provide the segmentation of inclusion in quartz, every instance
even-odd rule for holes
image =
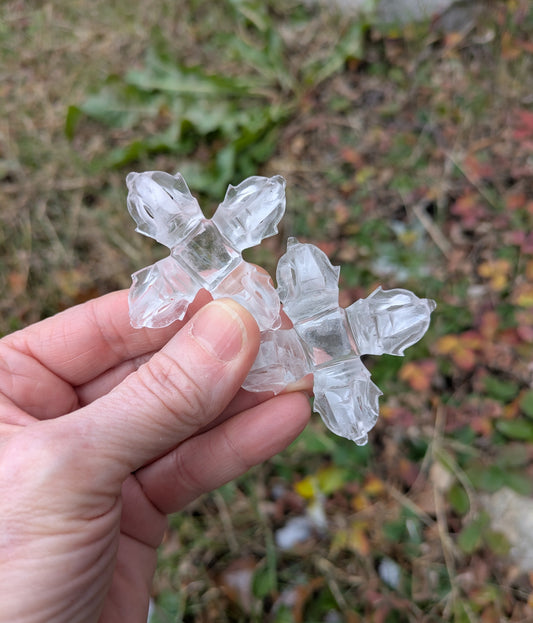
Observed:
[[[127,176],[128,196],[128,208],[137,225],[136,231],[155,239],[170,249],[169,256],[133,274],[129,297],[130,322],[135,327],[162,327],[184,317],[186,310],[201,288],[209,291],[214,298],[231,297],[249,310],[255,318],[261,330],[275,329],[281,325],[279,298],[269,277],[242,259],[242,250],[260,244],[262,239],[277,233],[277,225],[285,212],[285,180],[279,175],[270,178],[251,176],[235,187],[229,186],[223,201],[218,207],[212,219],[206,219],[181,174],[172,175],[159,171],[139,173],[132,172]]]
[[[314,407],[330,430],[361,445],[367,442],[367,433],[375,425],[379,412],[378,400],[381,392],[371,379],[359,356],[366,354],[382,354],[403,355],[403,350],[420,340],[429,326],[431,312],[435,309],[435,301],[420,298],[404,289],[383,290],[378,288],[366,298],[357,301],[344,310],[339,305],[339,267],[332,266],[327,257],[321,250],[310,244],[302,244],[292,237],[288,242],[286,254],[280,259],[277,270],[278,292],[285,312],[293,324],[293,328],[263,331],[259,354],[243,386],[248,391],[280,390],[311,372],[314,377]]]

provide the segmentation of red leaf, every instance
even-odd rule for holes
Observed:
[[[404,364],[400,370],[399,375],[400,379],[408,383],[413,390],[421,392],[427,391],[431,386],[432,380],[436,371],[436,362],[430,358],[416,362],[408,362]]]
[[[515,129],[513,135],[514,138],[518,140],[526,140],[533,139],[533,112],[524,109],[520,109],[515,112],[518,118],[518,123],[515,124]]]
[[[473,191],[467,191],[466,193],[457,199],[451,208],[451,212],[453,215],[461,218],[461,224],[466,228],[471,229],[487,219],[487,210],[480,202],[478,193]]]
[[[466,156],[463,164],[465,171],[469,179],[474,182],[478,182],[484,179],[489,179],[494,176],[494,167],[491,163],[480,161],[473,153]]]

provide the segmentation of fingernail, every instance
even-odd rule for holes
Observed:
[[[207,305],[197,312],[191,321],[190,335],[199,345],[211,355],[225,362],[233,360],[242,349],[244,337],[244,324],[236,311],[226,302],[217,301]]]

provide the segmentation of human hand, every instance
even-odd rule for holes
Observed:
[[[267,399],[238,390],[258,352],[259,332],[251,315],[233,301],[195,302],[187,319],[164,329],[132,330],[128,319],[127,292],[121,291],[90,301],[0,340],[0,622],[145,622],[158,545],[166,528],[166,514],[177,511],[204,492],[212,490],[283,449],[300,433],[310,416],[309,402],[303,393],[290,393]]]

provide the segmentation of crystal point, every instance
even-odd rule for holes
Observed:
[[[285,181],[280,175],[269,178],[255,176],[248,178],[235,187],[229,186],[224,200],[219,206],[212,220],[225,237],[230,241],[233,247],[239,251],[258,245],[262,239],[277,234],[277,226],[285,211]]]
[[[137,224],[136,231],[153,238],[167,247],[171,248],[188,234],[202,219],[203,215],[196,200],[191,194],[183,177],[178,172],[175,176],[159,171],[151,171],[142,173],[133,172],[127,175],[126,182],[129,190],[127,203],[129,212]]]
[[[381,392],[370,379],[370,374],[359,358],[354,358],[338,361],[326,367],[322,367],[315,371],[314,380],[315,407],[330,430],[340,436],[350,439],[359,445],[366,443],[368,431],[374,426],[379,414],[379,404],[378,400]]]
[[[394,355],[403,355],[404,350],[421,339],[429,327],[431,312],[435,309],[436,305],[434,301],[426,299],[420,299],[412,292],[402,289],[393,289],[385,291],[379,287],[366,298],[358,300],[345,310],[359,351],[365,354],[379,355],[384,353]]]

